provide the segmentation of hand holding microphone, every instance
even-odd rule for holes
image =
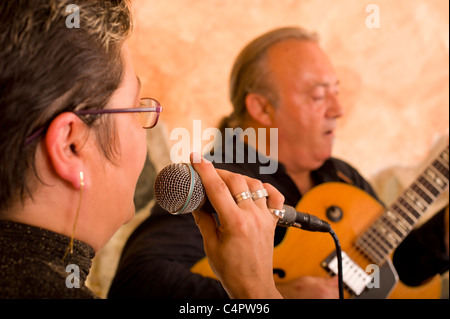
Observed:
[[[194,218],[204,239],[204,247],[211,266],[216,275],[231,298],[281,298],[273,279],[273,242],[276,220],[267,210],[267,205],[281,208],[285,199],[275,188],[267,187],[257,180],[229,172],[215,169],[211,163],[203,159],[200,163],[193,163],[193,167],[198,175],[211,204],[214,208],[220,221],[218,226],[213,215],[202,211],[194,211]],[[182,178],[178,170],[170,170],[165,172],[160,172],[165,176],[158,176],[158,181],[155,185],[155,193],[159,193],[158,200],[163,208],[169,207],[174,213],[178,206],[180,194],[186,195],[185,188],[187,184],[187,195],[200,204],[203,199],[188,191],[193,183],[195,190],[199,187],[195,179]],[[246,200],[236,203],[233,195],[248,191],[253,191],[266,188],[269,196],[255,200]],[[181,174],[188,177],[192,173],[189,169]],[[167,185],[161,188],[160,180]],[[174,164],[184,166],[186,164]]]
[[[339,269],[339,287],[340,297],[343,298],[342,271],[339,240],[329,224],[313,215],[298,212],[292,207],[284,204],[284,196],[269,184],[241,175],[222,170],[216,170],[211,163],[202,158],[201,163],[185,164],[172,164],[164,168],[158,175],[154,185],[156,198],[160,206],[174,215],[192,213],[204,239],[205,252],[216,275],[221,281],[230,297],[255,298],[281,298],[273,280],[273,241],[276,222],[283,225],[296,227],[311,231],[329,232],[335,241],[337,250]],[[218,226],[213,215],[213,211],[217,212],[220,225]]]
[[[213,209],[205,193],[202,180],[196,171],[188,164],[170,164],[160,172],[156,178],[155,187],[155,195],[159,205],[172,214],[176,215],[180,214],[191,213],[200,209],[209,213],[213,213]],[[279,218],[278,224],[286,226],[291,226],[310,231],[329,232],[331,228],[328,223],[313,215],[296,211],[294,207],[288,205],[284,205],[280,208],[274,207],[273,209],[269,204],[269,211]],[[257,200],[264,197],[268,197],[267,189],[260,188],[252,192],[246,190],[234,196],[237,203],[249,199]]]

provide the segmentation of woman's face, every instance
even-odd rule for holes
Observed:
[[[138,119],[137,113],[125,113],[108,115],[114,124],[116,138],[115,143],[117,154],[114,154],[114,161],[108,161],[102,153],[93,161],[92,171],[94,175],[89,186],[86,190],[86,194],[89,198],[89,211],[93,216],[91,222],[104,232],[108,240],[120,226],[127,222],[134,216],[135,210],[133,199],[138,178],[145,162],[145,158],[147,153],[146,134]],[[138,107],[140,102],[140,82],[135,73],[128,47],[125,45],[122,52],[124,64],[124,75],[121,85],[111,97],[108,108],[127,108]]]

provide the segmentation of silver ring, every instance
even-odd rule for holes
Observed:
[[[280,219],[284,218],[285,213],[285,209],[275,209],[269,208],[269,211],[275,216]]]
[[[252,195],[252,197],[254,201],[261,198],[266,197],[268,197],[268,194],[266,189],[264,188],[262,189],[256,190],[256,191],[251,193]]]
[[[244,200],[252,198],[252,193],[250,191],[247,191],[240,193],[235,196],[234,196],[236,203],[238,203]]]

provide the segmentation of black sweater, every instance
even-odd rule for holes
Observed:
[[[97,298],[85,285],[85,281],[90,269],[95,252],[92,247],[78,240],[74,240],[73,249],[73,254],[68,254],[63,262],[62,259],[70,242],[70,238],[44,229],[9,221],[0,221],[0,298],[48,298],[52,299],[59,298]]]

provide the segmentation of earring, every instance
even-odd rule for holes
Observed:
[[[76,227],[79,214],[80,206],[81,206],[82,196],[84,188],[84,178],[83,171],[80,171],[80,194],[74,223],[71,236],[70,242],[64,255],[62,259],[63,260],[65,259],[69,252],[72,254],[73,254],[73,244]]]

